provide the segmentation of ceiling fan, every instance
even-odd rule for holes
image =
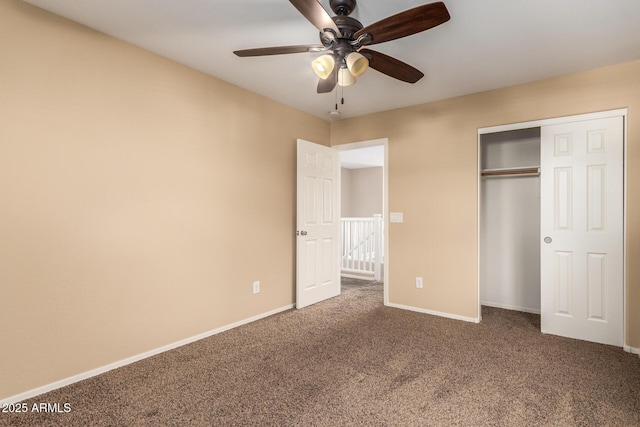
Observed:
[[[365,27],[358,20],[349,16],[356,7],[356,0],[330,0],[330,6],[336,16],[331,17],[318,0],[290,0],[294,7],[320,31],[320,45],[297,45],[248,49],[233,51],[237,56],[244,57],[286,54],[308,52],[327,52],[312,62],[313,69],[320,78],[317,89],[318,93],[332,92],[336,85],[347,86],[354,83],[356,78],[365,72],[370,67],[393,78],[410,83],[415,83],[425,75],[421,71],[399,60],[387,55],[364,47],[393,40],[415,34],[442,24],[450,19],[449,13],[443,2],[436,2],[416,7],[386,18]]]

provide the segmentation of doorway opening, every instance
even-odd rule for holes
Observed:
[[[387,301],[388,268],[386,263],[388,246],[386,235],[387,222],[387,152],[388,140],[385,138],[376,140],[359,142],[333,147],[340,151],[341,175],[341,281],[345,287],[382,285],[385,305]]]

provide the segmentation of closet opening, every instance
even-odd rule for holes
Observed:
[[[625,131],[626,109],[622,109],[483,128],[478,129],[478,254],[478,317],[480,321],[483,305],[540,314],[540,331],[544,333],[623,347],[625,334],[624,312],[625,278]]]
[[[540,203],[541,199],[540,178],[540,155],[541,127],[528,128],[480,135],[480,186],[479,271],[480,305],[540,314],[541,309],[540,286],[540,234],[541,224]]]

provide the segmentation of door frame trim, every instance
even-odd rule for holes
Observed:
[[[355,149],[382,145],[384,149],[383,180],[383,204],[384,238],[383,245],[384,267],[383,281],[384,305],[388,307],[389,303],[389,243],[388,229],[389,231],[388,206],[388,178],[389,174],[388,169],[388,138],[380,138],[378,139],[361,141],[357,142],[335,145],[330,147],[339,151],[347,151]]]
[[[632,351],[631,347],[627,343],[627,273],[627,211],[628,195],[627,145],[628,141],[627,134],[627,124],[628,108],[611,110],[545,119],[478,128],[477,135],[477,305],[477,319],[481,322],[480,273],[480,260],[481,188],[481,137],[486,134],[516,130],[597,119],[623,116],[623,224],[623,308],[623,347],[625,351]]]

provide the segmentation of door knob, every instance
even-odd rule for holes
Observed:
[[[308,234],[306,230],[305,232],[304,230],[299,233],[303,236],[306,236]]]
[[[547,237],[544,238],[544,242],[548,244],[552,242],[552,238],[547,236]]]

